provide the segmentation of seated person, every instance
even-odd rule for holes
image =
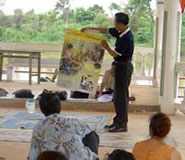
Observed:
[[[168,116],[162,113],[158,113],[154,115],[153,115],[150,121],[149,129],[150,133],[150,138],[144,141],[140,142],[136,144],[133,150],[133,154],[135,155],[136,159],[137,160],[181,160],[181,157],[179,152],[177,152],[175,148],[165,143],[164,140],[166,138],[170,131],[171,127],[171,122]]]
[[[38,158],[37,160],[67,160],[67,158],[65,156],[58,152],[52,151],[47,151],[42,153],[41,153]]]
[[[99,91],[99,95],[101,95],[107,92],[110,94],[114,93],[113,92],[113,68],[112,67],[108,70],[106,70],[104,75],[103,78]]]
[[[106,70],[104,76],[103,74],[103,79],[101,84],[97,92],[96,98],[98,98],[98,101],[101,102],[109,102],[113,100],[113,93],[114,89],[113,91],[114,85],[114,70],[113,66],[108,70]],[[129,96],[129,101],[135,101],[135,97],[131,96],[130,98]]]
[[[105,155],[107,156],[103,159],[106,160],[135,160],[134,155],[133,155],[130,153],[126,151],[117,149],[118,150],[114,150],[110,155]]]
[[[88,125],[82,124],[78,119],[67,118],[60,115],[61,107],[60,101],[59,97],[55,94],[51,92],[45,90],[40,96],[39,101],[40,108],[42,112],[46,117],[46,118],[37,124],[33,131],[31,146],[29,154],[28,160],[36,160],[41,153],[45,151],[55,151],[60,153],[64,155],[67,159],[72,160],[96,160],[98,159],[97,155],[98,151],[99,139],[98,135],[90,129]]]
[[[111,68],[108,70],[106,70],[104,76],[103,74],[103,78],[101,84],[98,88],[95,98],[98,98],[96,99],[100,102],[111,102],[113,99],[113,69]]]

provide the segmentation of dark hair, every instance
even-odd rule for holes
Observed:
[[[133,154],[124,150],[122,150],[116,149],[118,150],[114,150],[108,157],[108,160],[135,160],[135,158]]]
[[[42,153],[41,153],[37,159],[38,160],[67,160],[67,158],[62,154],[58,152],[52,151],[46,151]]]
[[[44,90],[40,96],[39,97],[39,103],[40,109],[45,116],[48,116],[52,114],[59,113],[60,113],[61,109],[61,107],[60,98],[56,95],[58,94],[54,93],[51,91]]]
[[[115,20],[117,23],[121,23],[125,25],[128,25],[129,23],[129,18],[128,14],[122,12],[118,12],[120,13],[115,14]]]
[[[151,137],[156,137],[163,138],[167,136],[170,131],[171,127],[171,123],[170,119],[166,114],[162,113],[159,113],[155,114],[151,117],[149,129],[150,129],[150,133]]]

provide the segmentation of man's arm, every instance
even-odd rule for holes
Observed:
[[[82,32],[89,31],[96,31],[102,33],[107,33],[108,29],[109,28],[103,28],[99,27],[101,28],[91,27],[86,27],[81,30]]]
[[[101,44],[103,48],[107,50],[109,54],[113,57],[121,56],[121,54],[112,49],[107,42],[108,41],[103,40]],[[109,29],[107,28],[100,28],[86,27],[87,28],[83,28],[81,31],[83,32],[88,31],[97,31],[101,33],[108,33]],[[116,28],[112,28],[111,35],[115,37],[118,36],[118,32],[114,29]]]
[[[115,57],[120,56],[121,56],[121,54],[117,52],[113,49],[111,48],[107,42],[108,41],[102,41],[102,43],[101,44],[103,48],[107,50],[107,51],[111,56],[115,58]]]

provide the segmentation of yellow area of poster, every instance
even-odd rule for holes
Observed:
[[[65,32],[64,36],[64,40],[65,42],[68,41],[72,41],[70,40],[78,38],[82,41],[85,41],[93,43],[100,44],[102,40],[105,40],[105,37],[101,35],[96,33],[92,33],[82,32],[78,30],[72,29],[67,29]]]
[[[64,40],[63,51],[61,56],[59,72],[58,84],[61,86],[66,88],[70,90],[82,90],[86,91],[90,93],[94,93],[96,89],[98,82],[99,75],[100,73],[104,55],[104,50],[101,46],[100,44],[102,40],[106,39],[101,35],[94,33],[85,33],[77,30],[71,29],[67,29],[64,35]]]

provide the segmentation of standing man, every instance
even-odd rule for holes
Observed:
[[[109,54],[114,58],[113,67],[114,65],[114,76],[115,80],[114,91],[114,103],[116,115],[113,120],[112,124],[104,127],[110,132],[127,132],[128,114],[129,90],[129,86],[131,81],[131,77],[133,72],[133,67],[132,63],[131,63],[134,50],[134,40],[133,35],[130,29],[129,28],[129,17],[127,14],[120,12],[115,15],[115,19],[114,21],[115,27],[113,28],[85,28],[81,30],[84,31],[98,31],[102,33],[107,33],[107,32],[116,39],[115,47],[113,50],[106,41],[102,41],[102,47],[106,49]]]

